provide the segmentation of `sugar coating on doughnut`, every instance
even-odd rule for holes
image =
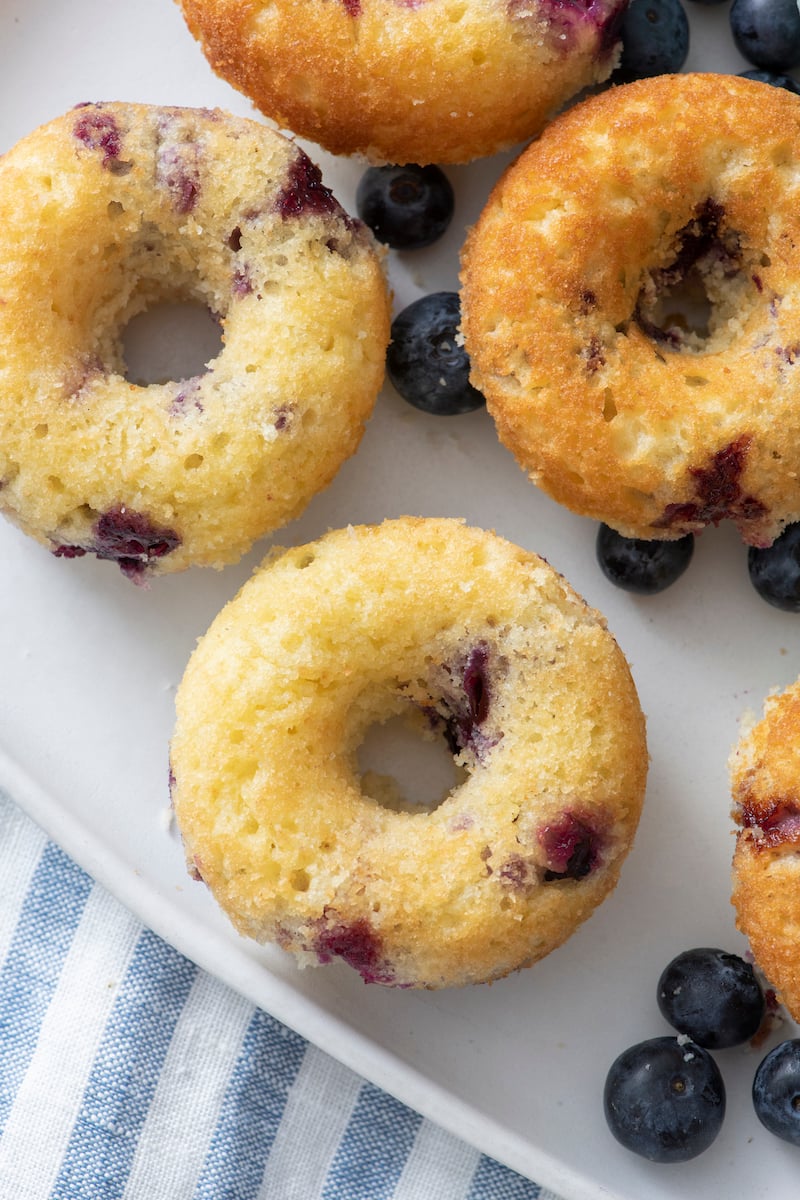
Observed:
[[[573,511],[605,522],[629,537],[672,539],[728,519],[750,545],[767,546],[800,511],[800,103],[783,90],[732,76],[687,74],[642,80],[595,96],[558,117],[501,177],[465,247],[462,265],[463,331],[476,385],[485,394],[500,437],[535,483]]]
[[[191,872],[205,882],[239,931],[260,941],[277,942],[306,966],[344,960],[368,982],[391,986],[437,988],[495,979],[542,957],[564,941],[614,887],[641,813],[647,762],[643,719],[627,663],[604,623],[543,560],[491,534],[448,519],[403,518],[331,533],[316,542],[271,556],[213,623],[193,654],[177,694],[177,720],[171,745],[172,797]],[[443,737],[463,773],[463,781],[432,809],[386,803],[359,775],[356,752],[370,726],[401,715],[424,737]]]
[[[118,104],[84,104],[34,132],[0,159],[0,510],[63,559],[94,555],[114,562],[134,582],[191,565],[219,566],[237,560],[255,540],[297,515],[356,449],[382,381],[390,305],[381,262],[369,232],[341,208],[313,162],[293,143],[263,125],[215,111]],[[202,375],[140,386],[125,378],[121,333],[134,315],[163,301],[191,302],[208,308],[220,323],[223,346]]]
[[[733,901],[737,914],[737,925],[749,940],[756,962],[794,1019],[800,1021],[800,681],[767,698],[762,717],[745,728],[731,755],[730,764],[734,819],[738,827],[733,862]]]
[[[260,0],[244,5],[237,0],[178,0],[187,22],[214,70],[244,94],[269,118],[337,154],[366,154],[371,160],[397,163],[466,162],[535,136],[550,116],[579,91],[606,78],[619,59],[618,31],[625,0],[415,0]]]

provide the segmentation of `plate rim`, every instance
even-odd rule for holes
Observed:
[[[161,895],[93,832],[90,826],[65,808],[0,744],[0,789],[89,875],[142,923],[201,968],[351,1070],[467,1144],[565,1200],[625,1200],[619,1195],[538,1148],[459,1098],[390,1051],[294,989],[270,970],[268,963],[258,963],[237,951],[215,930],[203,926],[202,921]],[[236,963],[237,970],[225,971],[226,963]]]

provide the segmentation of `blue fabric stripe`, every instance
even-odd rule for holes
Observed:
[[[78,1197],[94,1200],[115,1200],[122,1195],[136,1149],[136,1145],[177,1020],[183,1008],[198,968],[151,932],[146,930],[139,939],[109,1019],[92,1069],[51,1200],[74,1200]]]
[[[196,1200],[252,1200],[258,1193],[268,1157],[287,1102],[288,1094],[307,1049],[305,1040],[261,1010],[256,1010],[246,1033],[226,1090],[219,1118],[195,1192]]]
[[[368,1082],[362,1086],[345,1134],[334,1157],[323,1194],[323,1200],[390,1200],[409,1154],[422,1119],[420,1115]]]
[[[41,1024],[59,979],[63,964],[93,885],[91,879],[56,846],[50,842],[44,849],[31,878],[30,884],[0,977],[0,1133],[4,1129],[12,1105],[37,1043]]]
[[[540,1186],[518,1175],[496,1161],[484,1155],[480,1159],[473,1178],[472,1186],[465,1200],[537,1200],[541,1191]]]

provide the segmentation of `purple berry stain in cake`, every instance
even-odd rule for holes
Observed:
[[[301,150],[289,167],[287,181],[279,193],[275,202],[275,209],[284,218],[298,217],[305,215],[330,215],[345,216],[344,212],[330,190],[323,184],[320,168]]]
[[[171,416],[176,417],[185,416],[189,408],[193,408],[199,412],[203,412],[203,405],[200,399],[201,376],[195,376],[177,382],[177,390],[170,403],[169,412]]]
[[[491,689],[489,675],[489,647],[484,641],[472,647],[461,668],[447,670],[456,680],[460,674],[460,684],[454,694],[444,697],[443,702],[448,710],[448,715],[445,719],[445,737],[452,754],[457,755],[465,749],[470,750],[479,761],[499,741],[499,735],[487,735],[482,728],[489,714],[491,703]]]
[[[366,983],[392,984],[395,977],[383,961],[381,939],[366,919],[358,919],[351,923],[331,925],[322,930],[314,940],[314,950],[321,964],[327,964],[335,958],[340,958],[359,973]]]
[[[676,526],[717,524],[724,519],[739,521],[756,521],[766,516],[768,511],[761,501],[743,491],[740,480],[746,464],[747,455],[752,439],[750,435],[743,435],[715,453],[706,467],[695,467],[688,469],[694,485],[696,498],[692,501],[670,504],[653,524],[653,528],[670,528]]]
[[[590,339],[583,353],[586,364],[586,369],[589,374],[593,374],[606,364],[606,360],[601,341],[597,336],[593,335]]]
[[[253,284],[247,266],[236,268],[233,273],[231,289],[234,296],[241,298],[253,293]]]
[[[497,869],[497,877],[500,884],[512,891],[524,890],[535,878],[535,871],[530,862],[520,855],[513,855]]]
[[[93,108],[92,111],[83,112],[76,121],[73,127],[73,135],[90,150],[103,152],[102,165],[106,167],[119,158],[122,140],[116,121],[112,114]]]
[[[533,32],[540,36],[541,25],[545,21],[549,27],[554,45],[567,53],[572,47],[578,29],[589,27],[595,31],[597,57],[603,60],[617,47],[621,27],[628,0],[541,0],[535,5],[529,0],[506,0],[508,15],[513,22],[529,24]]]
[[[123,574],[134,583],[145,583],[150,564],[155,560],[165,556],[180,544],[180,537],[173,530],[154,525],[147,515],[121,505],[101,515],[96,521],[92,531],[92,540],[85,545],[64,544],[55,546],[53,552],[56,557],[73,558],[80,557],[92,552],[98,559],[116,562]]]
[[[794,797],[782,797],[769,800],[750,800],[746,798],[740,803],[739,814],[742,826],[757,831],[757,844],[762,847],[773,847],[785,843],[800,843],[800,802]]]
[[[545,854],[547,866],[544,876],[545,881],[565,879],[579,880],[587,876],[600,865],[601,836],[587,818],[571,812],[565,812],[558,820],[539,829],[537,839]]]
[[[202,863],[200,858],[196,853],[192,858],[191,862],[188,866],[188,871],[190,878],[197,882],[205,882],[202,872]]]
[[[294,421],[294,407],[289,404],[284,404],[277,407],[274,411],[274,427],[277,432],[282,432],[288,429]]]
[[[154,525],[146,514],[138,512],[119,506],[101,515],[95,524],[92,551],[98,558],[115,561],[125,576],[135,581],[142,578],[151,562],[168,554],[180,544],[180,537],[172,530]]]
[[[169,193],[176,212],[182,215],[188,215],[195,208],[200,192],[199,149],[196,142],[174,142],[162,144],[159,148],[157,155],[156,180],[158,185]]]

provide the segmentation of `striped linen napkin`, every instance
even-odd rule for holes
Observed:
[[[146,928],[82,870],[0,791],[0,1200],[432,1200],[557,1200],[553,1195],[463,1143],[352,1072],[203,971]]]

